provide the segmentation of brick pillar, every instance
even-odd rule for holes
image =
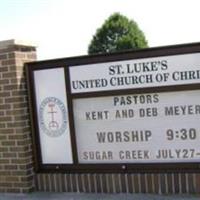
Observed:
[[[32,150],[30,129],[28,107],[27,93],[25,80],[24,67],[24,63],[36,60],[36,48],[32,45],[14,40],[0,41],[0,192],[28,192],[33,190],[34,186],[33,175],[34,177],[33,171]]]

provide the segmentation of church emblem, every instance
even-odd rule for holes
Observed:
[[[40,127],[44,133],[51,137],[58,137],[62,135],[65,131],[67,127],[67,114],[65,106],[62,101],[55,97],[46,97],[42,102],[39,109],[39,119]]]

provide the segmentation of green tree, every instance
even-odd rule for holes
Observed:
[[[138,27],[137,23],[118,13],[115,13],[109,17],[104,23],[101,28],[97,29],[96,33],[90,43],[88,49],[88,54],[93,54],[113,52],[122,51],[126,50],[143,48],[148,47],[148,44],[143,32]]]

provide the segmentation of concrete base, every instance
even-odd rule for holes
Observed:
[[[78,193],[61,193],[37,192],[33,192],[35,193],[25,194],[12,194],[0,193],[0,200],[50,200],[58,200],[56,199],[63,200],[120,200],[124,199],[129,200],[199,200],[200,196],[198,195],[163,195],[143,194],[98,194]]]

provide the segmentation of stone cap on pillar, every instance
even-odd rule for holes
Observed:
[[[33,44],[33,42],[21,40],[12,39],[8,40],[0,41],[0,49],[4,49],[13,48],[13,50],[20,51],[28,52],[31,51],[36,51],[36,45]]]

